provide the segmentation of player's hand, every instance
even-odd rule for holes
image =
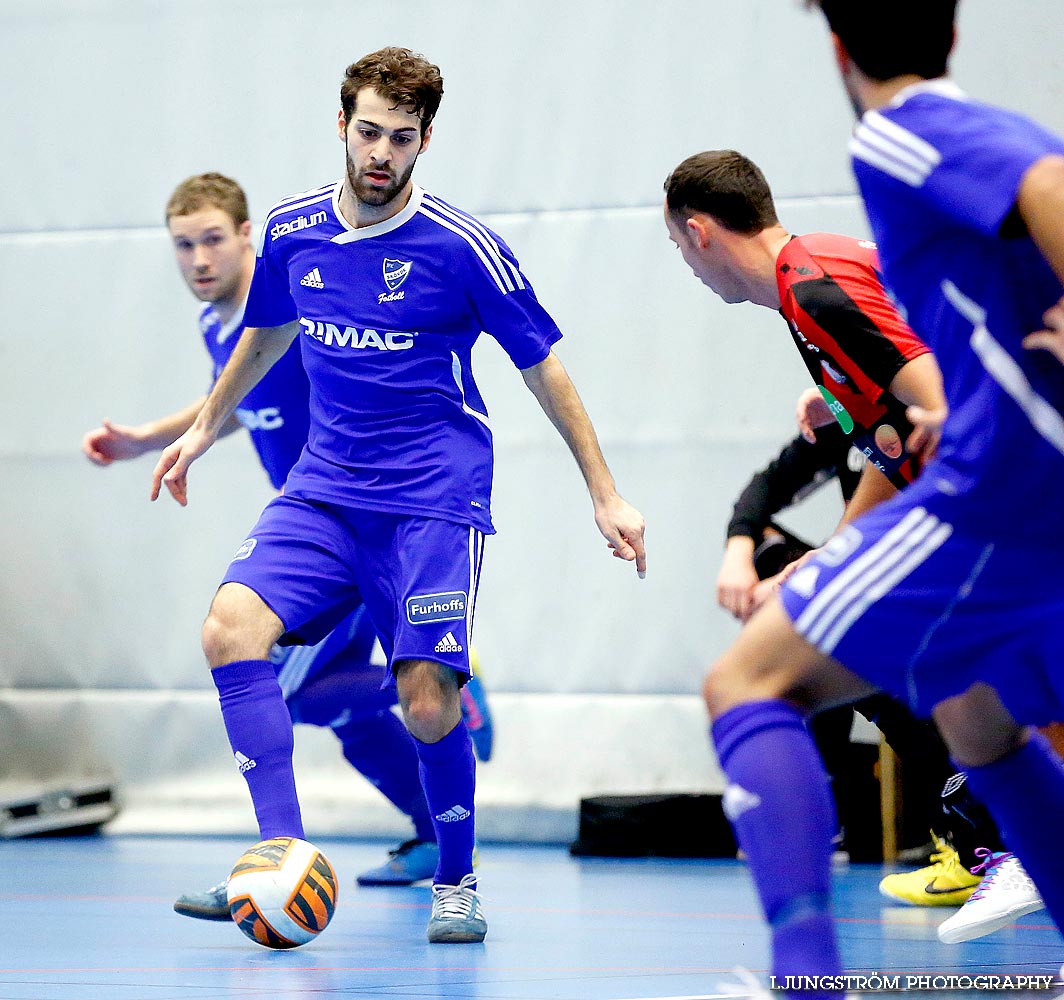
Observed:
[[[646,578],[646,556],[644,543],[645,523],[642,514],[616,493],[600,504],[595,505],[595,520],[600,531],[605,538],[615,557],[634,562],[640,579]]]
[[[816,439],[815,429],[832,423],[835,419],[829,409],[826,401],[817,388],[811,388],[802,392],[797,401],[795,416],[801,436],[809,443],[815,443]]]
[[[106,466],[118,460],[135,458],[149,450],[148,445],[142,441],[135,427],[116,424],[105,418],[101,426],[85,434],[81,444],[82,451],[91,462],[100,466]]]
[[[205,453],[214,442],[215,437],[194,426],[164,450],[154,470],[150,498],[153,502],[157,499],[164,484],[176,501],[182,506],[187,506],[187,472],[193,461]]]
[[[729,542],[716,582],[718,604],[739,620],[745,622],[753,610],[752,599],[753,592],[759,581],[752,559],[752,539],[742,539],[750,542],[749,551],[739,543]]]
[[[918,457],[923,465],[932,459],[937,448],[948,412],[945,406],[933,409],[927,409],[914,405],[906,409],[906,417],[914,427],[905,444],[910,454]]]
[[[786,565],[775,576],[767,578],[759,583],[754,589],[752,596],[752,602],[751,615],[770,599],[773,595],[777,594],[787,579],[819,553],[820,548],[810,550],[797,559]]]
[[[778,576],[767,578],[756,585],[751,592],[751,596],[750,609],[748,614],[748,618],[751,616],[773,597],[779,590]]]
[[[1022,344],[1027,350],[1045,350],[1053,354],[1060,363],[1064,365],[1064,297],[1043,314],[1042,320],[1046,325],[1044,329],[1031,334],[1023,339]]]

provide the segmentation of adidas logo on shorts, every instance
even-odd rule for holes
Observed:
[[[254,759],[250,759],[242,753],[238,751],[234,753],[234,757],[237,763],[240,773],[244,773],[256,767],[256,762]]]
[[[457,804],[445,812],[435,816],[436,820],[444,823],[457,822],[467,819],[471,815],[470,811]]]
[[[441,653],[445,652],[454,653],[463,651],[463,646],[458,643],[453,633],[449,631],[435,646],[435,651]]]

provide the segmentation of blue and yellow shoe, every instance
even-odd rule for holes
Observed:
[[[461,703],[462,715],[472,739],[477,758],[482,762],[490,761],[493,748],[493,724],[486,693],[480,674],[480,661],[475,649],[470,649],[470,659],[472,674],[469,680],[461,689]]]
[[[879,890],[882,895],[895,901],[920,906],[962,906],[974,892],[980,881],[980,876],[974,875],[961,864],[957,851],[945,841],[932,834],[937,850],[931,857],[931,864],[916,871],[890,874],[881,879]]]
[[[432,878],[439,863],[439,846],[434,842],[413,839],[403,843],[397,848],[389,852],[389,860],[382,865],[358,875],[356,879],[357,884],[363,886],[404,886]]]

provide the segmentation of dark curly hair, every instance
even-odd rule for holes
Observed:
[[[340,97],[346,126],[351,120],[358,91],[367,86],[372,87],[386,98],[395,102],[395,106],[410,109],[420,120],[422,137],[437,113],[443,94],[443,80],[438,66],[431,63],[422,55],[401,47],[386,47],[367,55],[347,67],[340,91]]]

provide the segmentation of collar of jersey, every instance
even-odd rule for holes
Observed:
[[[333,194],[333,206],[335,215],[344,231],[331,238],[333,243],[343,244],[376,237],[393,231],[406,223],[419,211],[425,191],[416,184],[412,185],[411,195],[408,203],[399,213],[380,223],[359,228],[351,227],[340,210],[339,197],[342,183],[338,183]]]
[[[889,104],[893,107],[899,107],[910,98],[921,93],[930,93],[956,100],[968,100],[967,94],[955,83],[947,78],[937,78],[922,81],[904,88],[896,94]]]
[[[233,333],[243,325],[244,314],[247,302],[247,295],[243,301],[226,324],[221,328],[216,336],[216,342],[220,344],[224,343]]]

